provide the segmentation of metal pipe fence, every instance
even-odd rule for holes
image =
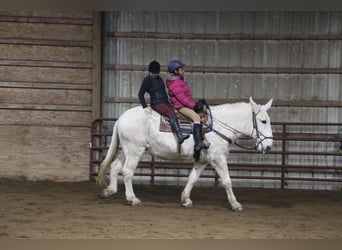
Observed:
[[[267,154],[267,160],[258,158],[260,154],[258,151],[241,149],[233,146],[230,152],[228,163],[232,179],[245,180],[274,181],[280,189],[291,188],[292,183],[302,183],[306,182],[331,184],[335,187],[328,189],[335,189],[342,190],[342,123],[315,123],[293,122],[273,122],[272,125],[274,133],[274,149]],[[117,118],[100,118],[93,121],[91,128],[91,134],[89,168],[89,179],[92,180],[96,178],[98,172],[98,168],[105,155],[112,136],[112,128]],[[192,162],[166,161],[155,159],[152,155],[150,160],[142,159],[139,164],[139,168],[143,168],[145,171],[139,173],[135,173],[135,176],[145,176],[150,178],[148,183],[155,185],[157,177],[174,178],[178,178],[187,177],[192,168]],[[210,173],[203,173],[200,178],[206,178],[213,179],[214,186],[219,186],[219,176],[213,171]],[[165,169],[188,170],[186,171],[176,171],[172,173],[164,171]],[[295,188],[301,188],[298,184]]]

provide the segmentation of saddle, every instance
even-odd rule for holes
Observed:
[[[190,134],[192,134],[193,128],[193,123],[191,119],[185,116],[179,112],[175,111],[176,112],[176,116],[178,120],[179,126],[183,133]],[[162,132],[167,132],[172,133],[172,128],[171,130],[170,122],[168,117],[164,115],[160,115],[160,124],[159,131]],[[209,119],[211,119],[211,118],[207,112],[201,112],[199,113],[198,113],[201,119],[202,126],[202,130],[205,134],[206,133],[211,131],[209,127],[203,124],[208,124]]]

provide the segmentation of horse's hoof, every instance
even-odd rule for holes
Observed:
[[[107,189],[102,190],[99,194],[99,197],[102,199],[108,198],[109,197],[115,194],[115,193],[114,191],[110,191]]]
[[[134,206],[139,207],[143,205],[143,203],[142,202],[139,202],[135,203],[131,203],[131,206]]]
[[[243,210],[243,208],[242,207],[238,207],[236,208],[232,208],[232,211],[237,212],[242,212]]]
[[[128,203],[132,206],[142,206],[142,202],[138,199],[136,198],[131,201],[128,201],[131,203]]]
[[[105,195],[102,191],[100,194],[99,192],[99,196],[98,194],[99,198],[104,199],[108,197],[106,196]]]
[[[192,208],[193,207],[192,203],[185,204],[185,203],[181,205],[182,207],[187,208]]]

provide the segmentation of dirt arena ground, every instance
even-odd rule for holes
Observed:
[[[101,239],[105,238],[116,239],[342,239],[342,191],[309,191],[258,189],[249,189],[235,188],[235,194],[244,207],[244,212],[231,212],[223,188],[213,188],[195,187],[192,192],[193,208],[187,209],[180,207],[180,195],[183,187],[157,186],[135,186],[135,193],[144,202],[142,207],[133,207],[126,205],[123,186],[119,186],[119,193],[106,200],[98,198],[99,191],[94,182],[65,183],[45,182],[34,182],[19,180],[0,179],[0,217],[1,221],[0,230],[0,239]]]

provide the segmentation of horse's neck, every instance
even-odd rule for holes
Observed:
[[[214,118],[213,125],[214,129],[215,129],[234,139],[242,136],[241,132],[242,133],[248,136],[251,132],[252,126],[252,111],[250,105],[247,103],[239,103],[235,104],[226,104],[217,106],[212,109],[212,114]],[[239,131],[240,133],[236,132]]]

